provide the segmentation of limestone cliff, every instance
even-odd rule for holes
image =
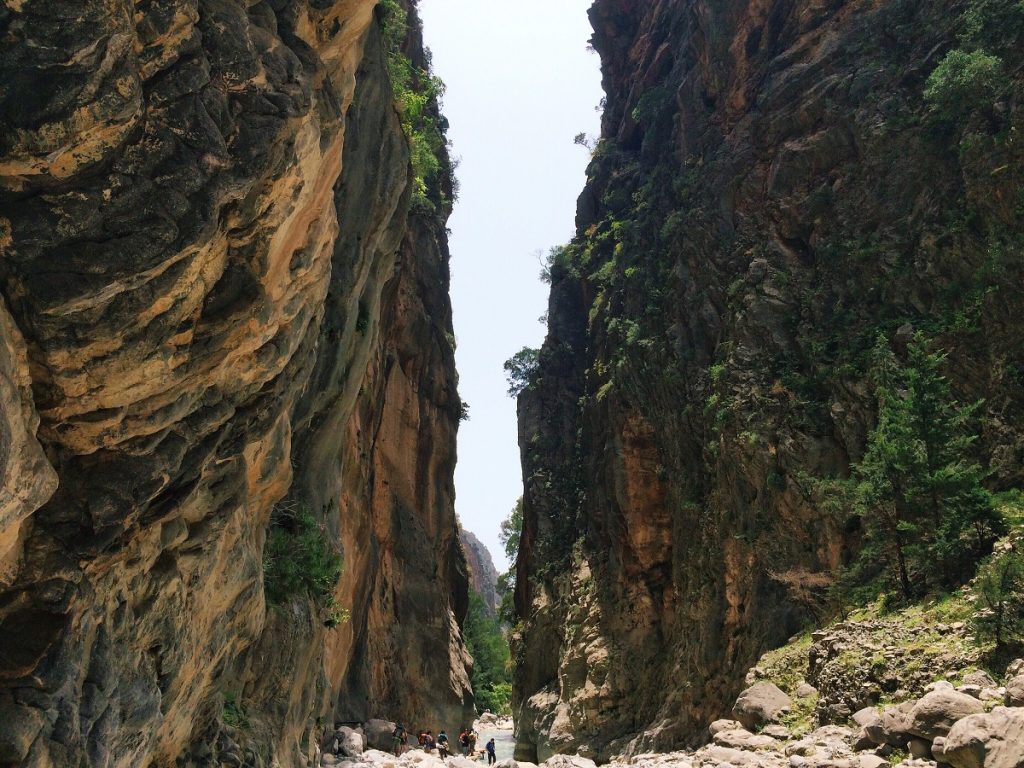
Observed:
[[[708,722],[727,712],[751,663],[821,612],[823,592],[857,540],[856,521],[836,514],[819,480],[845,476],[862,453],[875,410],[868,381],[871,348],[880,334],[898,353],[911,331],[921,330],[949,354],[946,373],[963,400],[986,399],[981,451],[997,488],[1020,484],[1024,453],[1024,369],[1022,279],[1022,23],[1019,4],[994,0],[956,2],[771,0],[734,2],[597,0],[590,13],[607,96],[601,134],[578,207],[576,239],[552,254],[549,329],[534,376],[518,401],[526,508],[517,571],[516,608],[525,625],[518,635],[514,700],[519,757],[531,760],[574,749],[601,758],[623,750],[668,747],[695,740]],[[964,54],[949,77],[932,77],[954,48]]]
[[[321,732],[335,721],[385,715],[413,722],[462,721],[472,703],[460,626],[466,607],[467,575],[454,517],[452,476],[459,409],[453,358],[445,230],[451,187],[443,173],[414,205],[408,144],[395,105],[374,0],[8,0],[0,5],[0,375],[3,486],[0,513],[0,765],[299,765],[314,760]],[[293,510],[311,513],[317,537],[343,557],[343,573],[326,602],[300,590],[268,605],[263,578],[267,533]],[[417,65],[425,64],[413,8],[403,50]]]
[[[497,615],[499,600],[497,592],[497,585],[498,575],[490,553],[486,546],[470,531],[460,527],[460,538],[466,557],[470,578],[470,587],[480,596],[492,617]]]

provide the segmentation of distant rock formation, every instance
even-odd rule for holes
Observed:
[[[498,574],[489,550],[474,534],[463,527],[460,527],[460,537],[465,554],[469,570],[470,586],[482,599],[492,617],[496,616],[500,601],[497,592],[497,582]]]

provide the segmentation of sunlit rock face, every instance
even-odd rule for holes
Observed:
[[[514,699],[519,759],[540,760],[553,753],[577,751],[596,758],[696,741],[707,723],[727,713],[757,655],[823,615],[830,577],[858,543],[856,520],[849,524],[821,479],[844,477],[861,455],[874,418],[869,352],[881,333],[899,355],[917,329],[948,351],[947,374],[962,401],[986,398],[981,450],[995,488],[1019,485],[1024,456],[1024,373],[1019,216],[1022,184],[1020,91],[1021,25],[981,24],[981,41],[964,41],[963,4],[900,2],[741,2],[597,0],[590,12],[606,90],[602,132],[578,207],[576,240],[553,260],[548,333],[535,378],[518,400],[526,503],[515,600],[520,619]],[[924,96],[927,79],[951,47],[978,46],[1003,59],[1004,80],[986,105],[944,118]]]
[[[484,604],[492,616],[496,616],[499,602],[497,587],[498,574],[490,552],[474,533],[463,528],[460,531],[460,538],[466,557],[470,578],[470,586],[481,598]]]
[[[454,442],[460,408],[452,350],[444,214],[410,213],[408,150],[393,102],[372,0],[12,0],[0,7],[0,461],[5,473],[0,512],[0,765],[150,765],[231,763],[299,765],[313,758],[323,731],[336,720],[376,716],[461,719],[472,702],[459,626],[465,611],[467,578],[453,511]],[[267,606],[263,589],[263,551],[270,513],[276,504],[309,507],[345,560],[335,599],[352,617],[332,630],[314,600],[297,597],[282,606]],[[416,24],[406,46],[414,57],[422,57]]]

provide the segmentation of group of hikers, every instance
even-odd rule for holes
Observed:
[[[420,731],[417,736],[419,746],[427,752],[437,749],[439,757],[445,759],[452,753],[449,738],[442,728],[435,737],[430,730]],[[477,733],[470,728],[462,730],[458,738],[459,749],[462,755],[473,759],[477,758]],[[402,725],[398,724],[393,732],[394,748],[394,755],[399,756],[408,749],[408,733]],[[496,764],[496,750],[495,741],[492,737],[486,744],[484,750],[478,754],[480,760],[486,754],[488,765]]]

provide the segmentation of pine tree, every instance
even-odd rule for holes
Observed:
[[[893,571],[903,597],[909,600],[932,585],[949,587],[968,577],[974,565],[1005,527],[989,493],[983,488],[984,470],[971,454],[977,435],[971,428],[981,403],[959,406],[941,370],[947,355],[929,351],[927,339],[918,332],[908,346],[906,365],[898,361],[883,337],[875,347],[875,375],[878,423],[870,435],[864,458],[855,469],[857,507],[865,523],[866,541],[862,559],[880,558]]]

